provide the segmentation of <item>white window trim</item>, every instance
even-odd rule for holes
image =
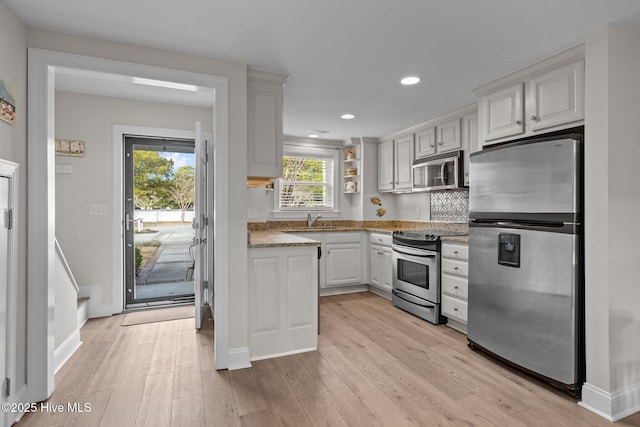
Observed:
[[[301,218],[306,219],[308,214],[317,215],[322,215],[323,218],[338,218],[341,212],[339,208],[340,194],[339,181],[340,177],[339,164],[340,154],[341,148],[335,147],[317,147],[319,146],[284,144],[283,155],[313,155],[314,150],[318,152],[317,157],[333,158],[334,164],[333,166],[334,182],[333,190],[334,208],[308,209],[293,209],[279,210],[280,179],[274,180],[273,203],[274,208],[271,213],[275,219],[296,219]]]

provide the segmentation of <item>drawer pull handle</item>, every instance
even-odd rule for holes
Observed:
[[[454,311],[458,311],[458,308],[454,308]]]
[[[459,252],[458,251],[454,251],[454,253],[456,256]]]
[[[459,286],[454,286],[454,289],[457,289],[455,290],[459,289]]]
[[[454,269],[456,272],[459,268],[458,267],[454,267]]]

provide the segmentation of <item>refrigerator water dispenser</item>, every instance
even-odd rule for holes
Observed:
[[[498,240],[499,247],[498,254],[498,263],[502,265],[519,268],[520,266],[520,234],[504,233],[499,233]]]

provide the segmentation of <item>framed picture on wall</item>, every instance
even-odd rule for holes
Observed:
[[[6,84],[3,80],[0,79],[0,119],[11,124],[15,124],[15,114],[16,116],[15,101],[16,95],[15,88],[10,85]]]
[[[80,157],[84,156],[85,147],[85,143],[82,141],[69,140],[55,139],[55,155],[72,156]]]

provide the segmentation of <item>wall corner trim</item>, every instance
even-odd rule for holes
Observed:
[[[586,382],[582,388],[582,399],[578,405],[606,419],[611,422],[615,422],[640,411],[640,384],[636,384],[617,391],[612,393],[608,392]]]
[[[249,348],[247,347],[239,347],[241,348],[228,349],[228,370],[235,370],[247,368],[251,367]]]

